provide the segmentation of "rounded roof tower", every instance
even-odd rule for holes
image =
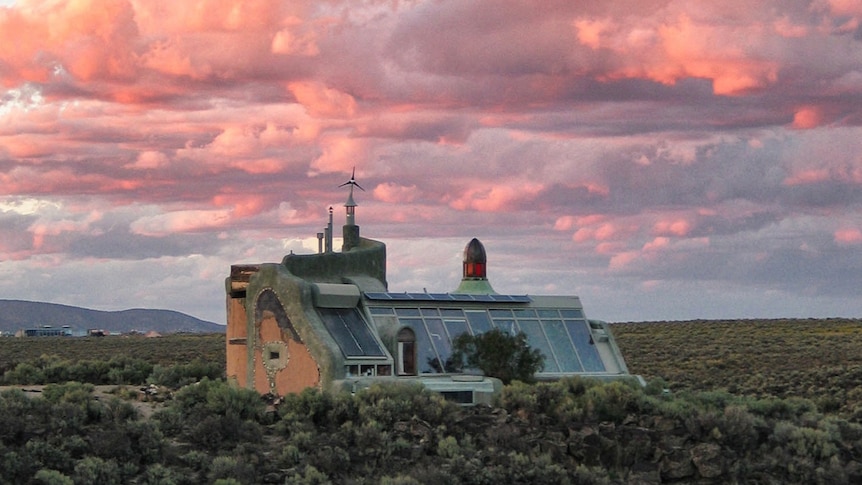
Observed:
[[[463,255],[463,274],[461,282],[455,293],[468,294],[496,294],[487,279],[487,257],[485,249],[483,245],[477,238],[473,238],[465,247]]]
[[[464,250],[463,259],[463,278],[486,278],[486,268],[487,258],[485,248],[477,238],[473,238],[467,245]]]

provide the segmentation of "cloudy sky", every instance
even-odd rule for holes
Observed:
[[[223,324],[225,279],[232,263],[278,262],[286,252],[313,253],[331,205],[340,228],[346,192],[338,187],[353,170],[366,192],[356,192],[362,235],[387,242],[391,291],[450,291],[459,284],[463,246],[475,235],[487,247],[491,284],[502,294],[579,294],[590,317],[612,321],[718,318],[862,316],[862,3],[855,0],[767,1],[369,0],[78,0],[58,1],[0,0],[0,298],[47,301],[107,310],[141,307],[173,309]]]

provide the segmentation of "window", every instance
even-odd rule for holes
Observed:
[[[402,330],[398,335],[397,362],[393,372],[399,375],[417,375],[446,373],[451,371],[448,364],[452,353],[452,343],[457,336],[465,333],[479,335],[495,327],[511,335],[521,332],[525,333],[530,346],[541,351],[545,358],[544,374],[571,373],[601,373],[606,371],[602,357],[595,343],[601,342],[599,330],[591,329],[580,308],[574,307],[532,307],[521,305],[501,305],[496,308],[489,308],[472,298],[471,304],[462,306],[448,302],[436,305],[430,297],[415,306],[370,307],[371,314],[376,318],[387,318],[386,325],[390,325],[388,318],[395,317]],[[501,295],[491,295],[500,301]]]
[[[466,390],[468,391],[441,391],[440,394],[447,400],[455,403],[462,404],[473,404],[474,400],[472,391]]]
[[[402,328],[398,334],[398,371],[399,375],[417,375],[416,360],[416,340],[415,333],[409,328]]]
[[[319,308],[317,310],[324,324],[338,345],[345,357],[383,357],[385,354],[372,333],[358,309],[354,308],[341,309]]]

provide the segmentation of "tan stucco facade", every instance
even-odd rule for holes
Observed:
[[[347,376],[348,363],[316,310],[318,305],[330,306],[338,296],[327,298],[320,296],[320,287],[332,288],[346,283],[372,291],[385,290],[385,246],[379,242],[361,239],[359,244],[349,252],[306,255],[287,255],[281,263],[234,266],[226,283],[227,303],[227,377],[241,387],[253,389],[263,394],[282,395],[299,392],[308,387],[327,388]],[[391,359],[383,364],[391,365]]]

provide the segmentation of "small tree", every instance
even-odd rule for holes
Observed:
[[[515,335],[511,335],[499,329],[492,330],[475,336],[465,333],[458,336],[453,343],[453,353],[451,359],[457,372],[465,368],[476,368],[482,370],[486,375],[498,378],[506,385],[515,380],[529,383],[535,381],[535,373],[541,371],[544,367],[544,355],[537,349],[531,349],[527,342],[527,337],[522,331]]]

